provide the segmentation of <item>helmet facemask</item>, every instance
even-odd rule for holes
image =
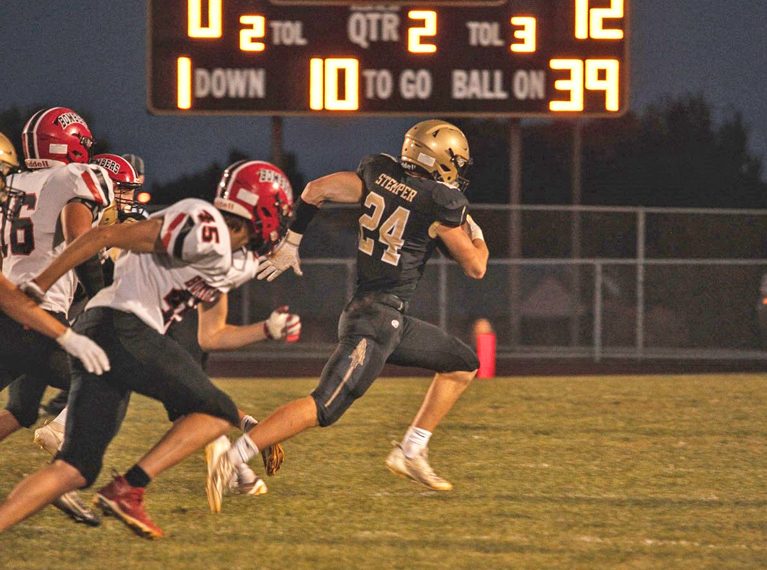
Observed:
[[[81,147],[70,148],[68,151],[68,157],[71,163],[85,163],[89,162],[91,154],[91,150],[95,144],[95,139],[79,133],[75,133],[78,139]],[[85,151],[83,155],[83,150]]]
[[[274,211],[278,212],[282,212],[282,215],[274,216],[270,208],[262,206],[256,206],[255,210],[257,218],[251,221],[252,232],[247,248],[260,257],[269,255],[280,241],[287,231],[288,221],[290,217],[291,206],[281,196],[275,198],[274,207]]]

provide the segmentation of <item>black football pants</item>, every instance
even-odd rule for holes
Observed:
[[[53,339],[24,327],[4,314],[0,314],[0,385],[1,390],[9,384],[9,398],[6,408],[22,426],[29,427],[37,421],[39,407],[47,385],[66,390],[70,384],[70,372],[67,354]],[[64,324],[68,324],[62,314],[49,312],[49,314]]]
[[[423,368],[437,372],[470,371],[476,370],[479,365],[476,353],[459,339],[448,334],[436,326],[404,314],[405,304],[395,296],[387,294],[370,294],[360,297],[355,297],[346,307],[339,320],[339,344],[324,367],[319,384],[312,394],[318,408],[318,421],[321,426],[327,426],[337,421],[356,399],[362,396],[380,374],[385,363]]]
[[[90,374],[76,361],[72,361],[72,380],[64,446],[57,457],[76,467],[91,486],[102,467],[103,457],[110,442],[119,430],[130,393],[136,392],[162,402],[172,420],[184,415],[200,413],[222,418],[237,426],[239,419],[236,405],[226,394],[215,386],[189,354],[176,341],[153,330],[133,314],[102,307],[86,310],[74,326],[76,331],[89,337],[100,344],[110,358],[111,370],[100,377]]]

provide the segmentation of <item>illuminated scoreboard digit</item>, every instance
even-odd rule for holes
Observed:
[[[629,0],[439,0],[365,4],[350,0],[149,0],[148,108],[154,113],[306,115],[381,114],[427,114],[473,116],[618,116],[628,109],[628,74]]]

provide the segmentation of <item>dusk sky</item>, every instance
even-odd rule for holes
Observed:
[[[0,109],[33,104],[68,106],[88,114],[96,137],[108,138],[114,151],[139,153],[146,159],[148,182],[166,182],[184,173],[194,173],[214,161],[225,164],[230,149],[239,148],[257,158],[269,158],[270,120],[262,117],[155,117],[146,111],[146,8],[144,0],[77,0],[69,3],[58,0],[3,0],[0,41],[4,80],[0,95]],[[665,94],[702,93],[719,113],[738,109],[751,130],[751,149],[767,163],[767,0],[634,0],[632,7],[631,78],[631,109],[638,110]],[[309,178],[340,169],[353,169],[362,154],[380,151],[397,152],[404,130],[419,117],[369,119],[289,117],[285,119],[285,148],[299,155],[299,167]]]

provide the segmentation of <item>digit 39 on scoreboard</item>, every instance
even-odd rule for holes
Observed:
[[[149,0],[148,107],[154,113],[241,114],[417,114],[510,116],[620,116],[628,107],[628,68],[629,0],[416,0],[374,5],[342,0]]]

